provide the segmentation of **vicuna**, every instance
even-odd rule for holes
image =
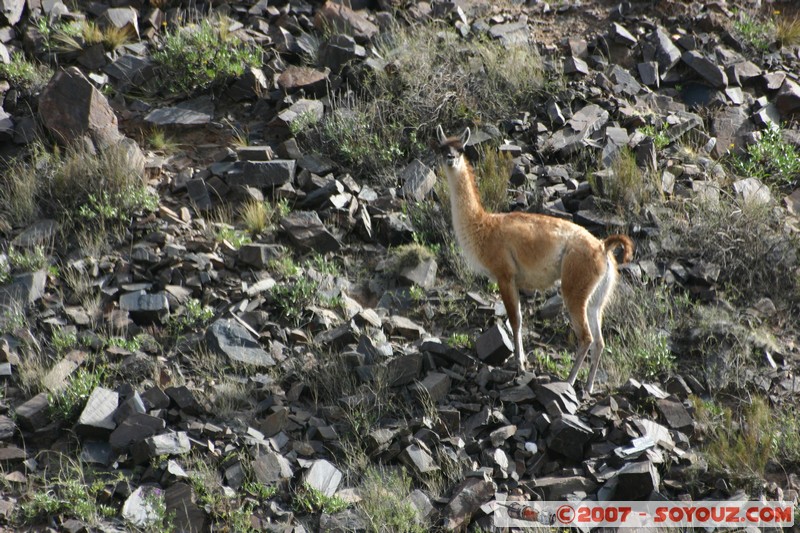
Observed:
[[[581,226],[560,218],[528,213],[489,213],[482,207],[472,167],[464,155],[464,148],[471,134],[468,127],[460,137],[447,138],[439,125],[437,131],[440,155],[444,158],[444,170],[448,181],[453,224],[456,238],[470,267],[477,272],[486,275],[497,282],[513,333],[515,353],[521,369],[525,369],[526,357],[522,344],[519,290],[545,290],[561,278],[561,291],[578,344],[574,365],[567,380],[573,386],[579,370],[588,352],[593,352],[586,390],[591,393],[604,345],[601,328],[603,311],[613,291],[617,278],[617,263],[611,251],[620,245],[623,249],[623,262],[629,262],[633,254],[633,242],[626,235],[613,235],[600,241]]]

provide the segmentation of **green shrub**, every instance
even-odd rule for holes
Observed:
[[[97,367],[91,370],[80,368],[70,376],[68,386],[62,391],[49,397],[50,408],[52,415],[68,423],[72,423],[79,415],[90,395],[95,388],[104,384],[106,373],[105,367]]]
[[[52,332],[51,343],[57,355],[63,355],[78,345],[78,340],[75,332],[61,328],[57,328]]]
[[[42,245],[36,245],[29,249],[18,250],[16,247],[9,247],[7,254],[11,271],[26,272],[30,272],[39,270],[45,267],[49,261]]]
[[[39,526],[43,520],[50,519],[55,516],[73,517],[92,525],[97,525],[103,520],[114,516],[117,512],[114,508],[99,501],[106,488],[106,483],[99,479],[94,479],[91,473],[86,473],[78,463],[72,461],[66,465],[55,466],[60,470],[56,475],[42,476],[37,481],[44,484],[44,488],[25,494],[11,524],[18,526]]]
[[[191,298],[183,305],[183,313],[179,315],[174,315],[170,317],[169,326],[170,330],[175,334],[183,333],[187,331],[196,330],[205,327],[214,316],[214,309],[209,306],[204,306],[197,298]]]
[[[737,10],[733,23],[734,32],[741,36],[745,42],[757,50],[763,52],[768,51],[771,44],[775,41],[776,29],[773,21],[756,17],[743,10]]]
[[[22,53],[13,53],[9,63],[0,63],[0,79],[4,79],[8,81],[11,86],[27,93],[33,93],[44,87],[53,72],[43,66],[32,62],[26,59]]]
[[[784,185],[792,183],[800,177],[800,152],[796,147],[784,140],[781,130],[776,126],[771,126],[761,132],[761,137],[757,142],[747,147],[747,154],[742,156],[735,156],[732,160],[732,167],[737,174],[746,177],[756,177],[769,184]]]
[[[666,133],[668,126],[666,122],[664,122],[659,129],[653,125],[649,125],[639,128],[639,131],[643,134],[653,139],[654,146],[657,150],[661,150],[667,147],[671,143]]]
[[[298,326],[302,323],[307,307],[316,301],[318,290],[318,282],[304,275],[301,275],[293,279],[286,279],[274,286],[271,290],[271,297],[274,305],[278,313],[281,317],[290,321],[294,326]]]
[[[144,209],[152,210],[157,207],[155,196],[148,191],[141,169],[132,163],[132,155],[126,143],[118,143],[95,153],[83,146],[75,146],[49,152],[40,144],[34,144],[26,157],[13,160],[0,174],[0,214],[13,224],[22,225],[29,223],[39,217],[52,217],[73,226],[91,226],[91,232],[96,235],[102,235],[127,221],[128,217],[136,211]]]
[[[162,73],[162,89],[172,95],[190,94],[218,87],[243,74],[248,66],[260,66],[261,55],[258,49],[228,31],[230,21],[224,17],[215,20],[205,19],[198,23],[185,26],[167,34],[159,49],[153,53],[153,58]]]
[[[411,479],[404,470],[392,471],[370,467],[364,474],[359,492],[362,498],[359,507],[367,518],[369,525],[369,531],[377,533],[389,532],[408,533],[423,533],[430,529],[420,522],[416,509],[407,499],[411,491]]]
[[[334,514],[346,509],[349,505],[344,500],[336,496],[327,496],[322,492],[304,483],[295,493],[293,502],[293,506],[296,512],[308,514],[323,512],[327,514]]]
[[[621,384],[630,377],[638,379],[653,380],[668,374],[675,368],[676,358],[670,348],[670,334],[689,321],[693,305],[686,296],[672,294],[666,287],[634,284],[620,280],[614,297],[610,303],[603,329],[606,343],[606,353],[600,362],[607,370],[612,384]]]

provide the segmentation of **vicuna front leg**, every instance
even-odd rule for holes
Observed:
[[[520,370],[525,370],[526,364],[525,354],[522,343],[521,324],[521,309],[519,297],[519,292],[515,282],[509,278],[498,279],[498,284],[502,300],[506,309],[514,338],[514,349]]]

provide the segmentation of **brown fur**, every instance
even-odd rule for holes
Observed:
[[[623,262],[629,262],[633,254],[633,242],[626,235],[612,235],[602,241],[590,234],[585,228],[563,219],[530,213],[487,213],[481,203],[473,170],[463,153],[463,148],[469,138],[469,129],[459,138],[446,138],[440,126],[437,130],[441,154],[446,158],[445,169],[449,185],[455,235],[467,261],[473,269],[497,281],[514,336],[515,352],[521,368],[525,366],[525,355],[521,338],[521,316],[519,290],[545,290],[561,279],[562,293],[579,345],[574,366],[568,380],[573,385],[579,369],[590,348],[593,355],[587,389],[590,393],[604,345],[601,331],[602,313],[616,282],[616,260],[611,252],[617,247],[623,247]]]

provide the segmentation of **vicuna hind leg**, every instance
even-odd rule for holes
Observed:
[[[508,316],[514,339],[514,349],[520,370],[525,370],[526,363],[524,350],[522,345],[521,324],[521,309],[519,297],[519,292],[514,281],[508,278],[498,279],[498,284],[503,302]]]
[[[602,333],[602,326],[603,312],[605,307],[608,302],[613,291],[616,280],[616,270],[614,265],[609,261],[607,265],[607,270],[600,283],[592,295],[590,301],[587,315],[594,340],[590,349],[591,353],[591,366],[586,388],[587,392],[591,394],[593,389],[593,384],[598,370],[601,357],[605,345]]]
[[[565,257],[562,267],[562,294],[570,317],[570,321],[578,341],[578,348],[574,364],[567,381],[573,386],[581,366],[594,341],[593,331],[589,324],[588,311],[591,297],[599,283],[603,274],[602,269],[597,267],[596,257],[588,257],[584,254],[573,252]]]

